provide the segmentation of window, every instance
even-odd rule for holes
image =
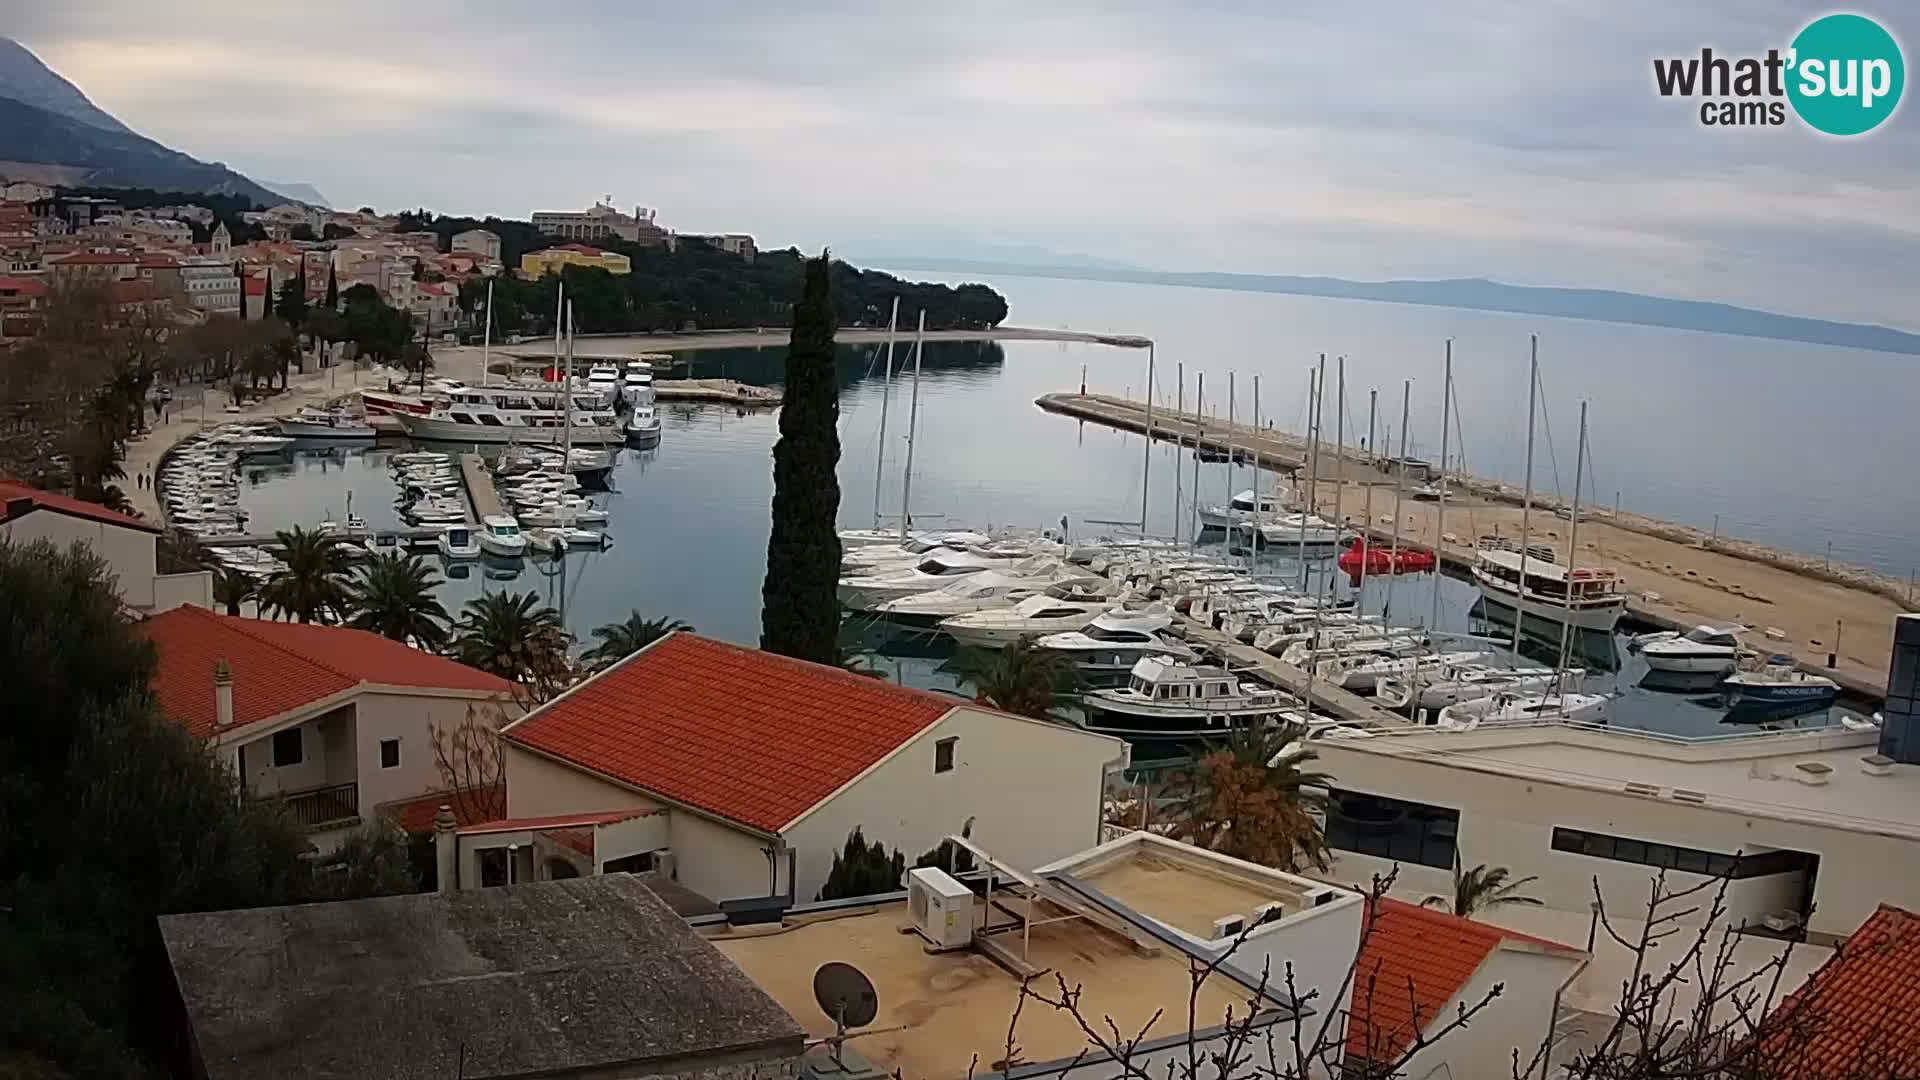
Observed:
[[[655,853],[650,851],[608,860],[602,864],[602,873],[640,873],[651,872],[656,868]]]
[[[303,745],[301,728],[294,728],[275,733],[272,740],[273,767],[284,767],[300,765],[303,760]]]
[[[1332,789],[1324,835],[1329,847],[1396,861],[1449,869],[1454,866],[1459,814],[1457,810],[1364,793]]]
[[[943,773],[951,771],[954,767],[954,753],[957,742],[956,736],[937,740],[935,748],[936,752],[934,768],[935,773]]]
[[[384,739],[379,742],[380,768],[385,769],[396,768],[400,763],[400,739]]]
[[[1769,850],[1738,856],[1649,841],[1555,827],[1550,846],[1556,851],[1692,873],[1741,879],[1810,870],[1816,856],[1792,850]]]

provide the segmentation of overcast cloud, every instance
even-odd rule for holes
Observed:
[[[1911,103],[1870,138],[1832,141],[1801,128],[1703,129],[1691,104],[1654,95],[1649,60],[1700,49],[1755,55],[1785,42],[1824,5],[1770,0],[1489,0],[1210,4],[813,4],[459,3],[203,4],[184,0],[20,4],[1,25],[130,126],[167,144],[263,178],[312,182],[338,204],[513,215],[585,205],[598,196],[656,207],[670,229],[752,231],[764,245],[832,246],[844,253],[990,255],[996,245],[1031,245],[1155,268],[1392,277],[1485,276],[1520,283],[1622,288],[1914,327],[1912,271],[1920,251],[1920,115]],[[1870,8],[1913,51],[1920,29],[1904,3]]]

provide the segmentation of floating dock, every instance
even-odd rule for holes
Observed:
[[[654,383],[656,396],[659,401],[681,401],[725,404],[748,408],[766,408],[781,405],[782,391],[743,383],[729,379],[708,379],[680,379],[658,380]]]
[[[1312,679],[1307,671],[1285,663],[1276,657],[1183,615],[1186,638],[1221,656],[1233,670],[1251,672],[1262,680],[1305,699],[1315,708],[1346,722],[1377,727],[1407,727],[1411,722],[1407,717],[1322,679]]]
[[[505,514],[494,485],[493,478],[479,453],[468,452],[458,455],[459,466],[471,513],[471,521],[477,522],[490,515]]]

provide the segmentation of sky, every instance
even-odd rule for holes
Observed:
[[[1394,0],[1301,3],[821,2],[803,4],[572,2],[213,4],[182,0],[14,4],[0,25],[125,123],[169,146],[267,180],[312,182],[336,205],[514,216],[593,202],[657,207],[661,224],[680,231],[747,231],[764,247],[829,245],[848,258],[936,255],[1054,262],[1080,256],[1152,269],[1314,274],[1370,279],[1482,276],[1520,284],[1615,288],[1920,329],[1912,278],[1920,248],[1920,110],[1909,102],[1873,135],[1841,141],[1799,127],[1703,128],[1695,104],[1656,96],[1651,59],[1699,53],[1764,54],[1827,7],[1784,0]],[[1920,13],[1909,0],[1877,0],[1876,16],[1916,59]]]

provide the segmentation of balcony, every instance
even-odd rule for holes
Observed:
[[[358,784],[351,782],[265,797],[258,801],[279,803],[294,823],[310,833],[354,825],[359,822]]]

